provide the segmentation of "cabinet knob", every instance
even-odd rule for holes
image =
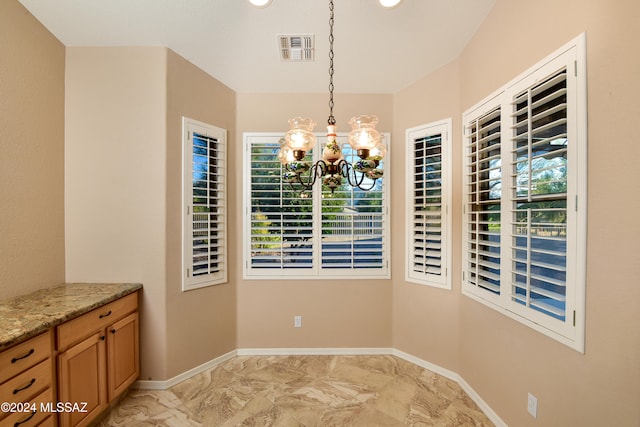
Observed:
[[[114,334],[116,333],[116,329],[115,328],[110,331],[113,335]]]
[[[107,337],[103,335],[99,337],[101,338],[100,339],[104,341],[106,338]]]

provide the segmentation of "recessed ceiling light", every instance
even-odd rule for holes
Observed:
[[[272,0],[249,0],[251,4],[257,7],[266,7],[270,4]]]
[[[396,7],[401,1],[402,0],[379,0],[380,5],[385,8],[389,8],[388,9]]]

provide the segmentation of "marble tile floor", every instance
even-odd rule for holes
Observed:
[[[115,426],[165,426],[174,427],[207,426],[328,426],[494,426],[491,422],[457,383],[397,357],[388,355],[365,355],[341,356],[237,356],[164,391],[132,390],[96,425],[100,427]]]

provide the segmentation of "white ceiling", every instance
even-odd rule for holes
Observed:
[[[328,0],[274,0],[268,8],[257,8],[250,5],[249,0],[19,0],[22,4],[66,46],[166,46],[204,70],[237,92],[246,93],[315,93],[328,91],[328,53],[329,15]],[[404,0],[398,7],[388,10],[381,7],[376,0],[335,0],[334,50],[335,93],[395,93],[458,56],[494,4],[496,0]],[[280,60],[276,34],[314,33],[316,46],[314,63],[284,62]]]

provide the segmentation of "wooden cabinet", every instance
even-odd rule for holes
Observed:
[[[116,398],[134,382],[139,375],[139,340],[138,313],[134,312],[109,327],[107,335],[107,349],[108,397],[110,401]]]
[[[50,412],[43,411],[43,404],[53,401],[53,385],[52,348],[51,332],[46,332],[0,353],[0,401],[15,405],[7,412],[0,412],[0,426],[14,426],[27,427],[50,423],[50,425],[56,425]]]
[[[60,412],[59,423],[62,427],[87,425],[108,406],[111,401],[117,397],[136,380],[139,374],[139,363],[137,293],[133,293],[63,324],[56,328],[58,356],[58,402],[86,403],[86,412]]]
[[[34,427],[83,426],[91,424],[139,377],[138,292],[143,285],[134,283],[68,283],[40,289],[28,294],[0,301],[0,402],[5,402],[0,413],[0,427]]]
[[[86,404],[84,408],[86,412],[63,412],[59,413],[60,426],[70,426],[85,425],[108,407],[107,392],[105,339],[104,330],[91,335],[58,355],[58,393],[59,401]]]

